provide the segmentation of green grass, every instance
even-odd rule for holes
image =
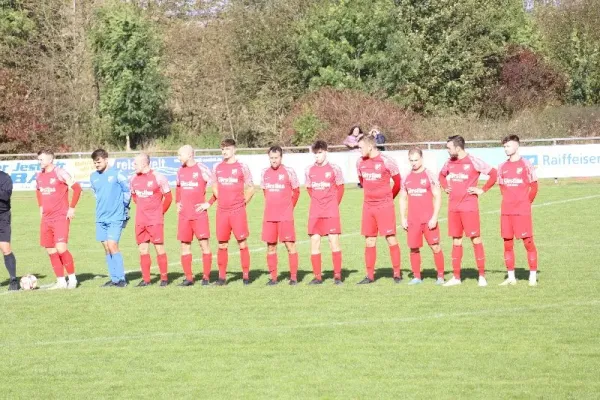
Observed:
[[[344,286],[336,287],[329,278],[321,288],[305,285],[311,279],[308,246],[304,236],[308,201],[304,192],[296,212],[303,283],[296,287],[267,287],[264,245],[259,242],[263,200],[259,193],[250,206],[252,266],[256,279],[250,287],[242,287],[237,251],[230,256],[231,283],[226,287],[152,288],[99,289],[107,273],[101,248],[94,240],[93,197],[85,192],[72,225],[70,246],[82,284],[76,291],[43,291],[8,293],[4,282],[0,291],[0,393],[7,398],[338,398],[597,398],[600,391],[600,317],[600,256],[598,249],[599,180],[542,182],[534,214],[536,238],[540,261],[539,287],[529,288],[523,280],[515,287],[497,287],[504,278],[502,241],[499,237],[499,195],[497,187],[481,198],[482,222],[490,287],[476,287],[472,247],[466,244],[464,264],[468,278],[461,287],[443,288],[434,286],[433,262],[429,250],[422,251],[426,282],[418,287],[392,284],[388,252],[380,239],[378,261],[380,280],[367,287],[354,285],[363,277],[363,240],[358,234],[362,192],[349,186],[343,204],[343,257],[347,278]],[[54,280],[45,251],[38,247],[38,212],[32,193],[14,194],[13,243],[20,273],[36,273],[46,285]],[[175,212],[168,213],[167,244],[172,278],[182,279],[175,236]],[[132,226],[128,226],[121,243],[128,270],[138,270]],[[516,244],[518,277],[526,280],[526,257],[520,242]],[[404,233],[400,233],[404,275],[410,271]],[[287,272],[287,257],[280,252],[280,271]],[[329,251],[324,243],[325,269],[331,270]],[[450,239],[443,242],[448,272]],[[134,286],[141,277],[136,271],[128,275]],[[0,280],[5,282],[6,272],[1,270]],[[198,261],[194,263],[196,273],[201,271]]]

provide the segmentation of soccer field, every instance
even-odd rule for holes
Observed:
[[[499,236],[499,191],[497,186],[481,198],[482,225],[489,287],[478,288],[472,246],[465,241],[463,285],[449,288],[434,286],[435,275],[431,251],[423,249],[424,285],[393,284],[387,245],[379,238],[375,285],[354,285],[364,277],[363,239],[359,234],[362,191],[349,184],[342,205],[344,286],[333,286],[330,251],[325,240],[322,247],[326,282],[321,286],[305,285],[312,278],[306,229],[308,197],[303,189],[295,214],[300,256],[299,286],[269,286],[264,244],[260,242],[263,196],[259,191],[249,207],[252,285],[243,287],[237,249],[231,246],[229,284],[224,287],[133,287],[141,278],[132,225],[128,226],[120,241],[131,285],[123,289],[98,287],[107,280],[103,250],[95,240],[93,195],[85,191],[71,227],[70,251],[74,254],[80,287],[72,291],[7,292],[8,278],[3,267],[0,272],[0,302],[2,313],[0,321],[0,396],[7,398],[270,398],[598,398],[600,394],[600,252],[599,238],[600,180],[542,181],[534,209],[535,238],[539,253],[539,286],[528,288],[526,256],[521,241],[515,242],[518,286],[498,287],[505,276],[502,241]],[[39,215],[34,193],[16,192],[13,196],[13,246],[18,262],[18,274],[35,273],[43,286],[55,281],[48,258],[38,244]],[[170,209],[166,229],[171,281],[182,279],[176,230],[176,212]],[[404,278],[410,271],[405,232],[399,231]],[[451,274],[450,257],[451,239],[443,237],[447,280]],[[287,272],[287,255],[279,251],[279,274]],[[194,273],[200,274],[199,248],[195,246]],[[446,229],[445,217],[439,222],[443,233]],[[213,231],[215,209],[210,210]],[[216,259],[211,278],[216,280]],[[216,255],[216,242],[210,243]]]

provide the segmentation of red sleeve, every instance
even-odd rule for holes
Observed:
[[[178,186],[176,188],[176,203],[180,203],[181,199],[181,188],[182,187]]]
[[[482,188],[484,192],[486,192],[493,187],[497,180],[497,170],[494,168],[492,168],[489,173],[489,178],[488,180]]]
[[[529,199],[530,203],[533,203],[538,191],[538,182],[536,181],[534,181],[530,183]]]
[[[295,207],[299,199],[300,194],[300,190],[299,187],[297,187],[293,189],[292,194],[292,202],[294,207]]]
[[[70,204],[70,208],[75,208],[80,198],[82,191],[82,189],[79,183],[76,183],[71,186],[71,188],[73,191],[73,195]]]
[[[343,184],[339,185],[337,185],[337,197],[338,205],[341,204],[342,199],[344,194],[345,189],[345,185]]]
[[[132,199],[135,204],[137,204],[137,196],[136,194],[132,192]]]
[[[392,190],[394,200],[400,191],[401,181],[400,174],[397,174],[393,176],[392,179],[394,183]]]
[[[312,198],[312,188],[308,187],[306,189],[310,198]]]
[[[211,205],[214,204],[214,203],[217,199],[215,195],[213,194],[209,200],[208,199],[208,203]]]
[[[172,202],[172,193],[170,192],[166,193],[165,193],[163,197],[163,204],[162,202],[163,208],[162,206],[163,214],[164,214],[167,212]]]
[[[446,180],[446,175],[445,175],[441,172],[440,171],[439,178],[440,185],[443,189],[447,189],[448,187],[447,178]]]
[[[42,196],[40,191],[38,190],[36,190],[36,195],[38,206],[41,207],[42,205]]]
[[[358,179],[359,177],[359,182],[362,187],[363,183],[363,177],[359,175]]]

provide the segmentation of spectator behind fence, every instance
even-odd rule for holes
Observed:
[[[354,125],[351,129],[348,135],[344,141],[343,144],[350,150],[356,151],[357,152],[359,151],[358,144],[359,139],[365,134],[363,132],[359,125]]]
[[[386,139],[384,135],[380,130],[379,126],[375,125],[371,129],[368,134],[374,138],[377,145],[378,146],[376,146],[379,151],[385,151],[386,149],[384,145],[386,143]]]

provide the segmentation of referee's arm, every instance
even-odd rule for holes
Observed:
[[[9,175],[7,174],[0,174],[0,201],[8,202],[10,199],[12,194],[13,188],[13,183]]]

